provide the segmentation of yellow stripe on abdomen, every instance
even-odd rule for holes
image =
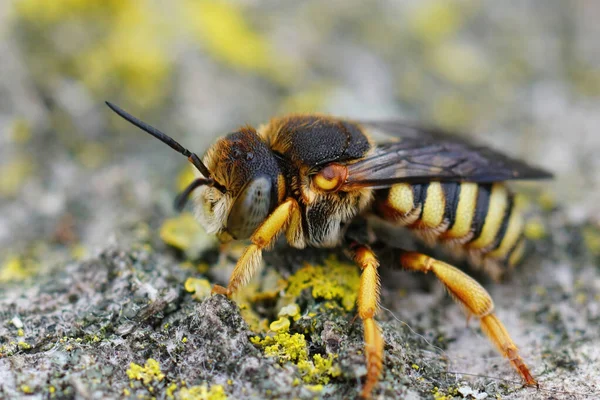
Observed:
[[[507,227],[503,237],[499,238],[500,242],[497,248],[487,254],[488,257],[500,259],[505,258],[513,247],[514,247],[522,232],[524,222],[519,207],[513,207],[510,216],[507,216],[509,219]]]
[[[442,224],[444,217],[446,199],[440,182],[431,182],[428,186],[422,215],[420,223],[422,228],[435,228]]]
[[[472,223],[476,205],[477,198],[478,186],[476,183],[466,182],[460,184],[460,190],[458,204],[453,225],[444,235],[444,239],[453,239],[465,237],[471,232]]]
[[[508,203],[508,193],[504,185],[500,184],[493,184],[489,201],[488,211],[485,217],[483,228],[479,236],[469,244],[469,248],[482,249],[493,244],[502,223]]]
[[[389,205],[395,210],[400,213],[404,214],[408,213],[412,211],[414,207],[414,197],[412,187],[410,184],[400,183],[401,184],[396,184],[391,187],[389,192],[388,199]]]

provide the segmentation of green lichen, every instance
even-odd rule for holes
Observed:
[[[284,295],[294,301],[305,289],[310,289],[313,297],[329,300],[338,300],[348,312],[355,307],[360,281],[359,273],[355,265],[346,263],[342,263],[332,257],[326,260],[324,266],[307,265],[295,273],[289,280],[289,284]]]

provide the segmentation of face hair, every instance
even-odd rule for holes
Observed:
[[[204,184],[209,184],[210,175],[211,175],[208,169],[196,154],[191,152],[169,136],[157,129],[147,124],[126,112],[117,106],[107,101],[106,100],[106,105],[117,114],[129,122],[153,136],[169,146],[176,151],[189,158],[188,159],[207,179]]]

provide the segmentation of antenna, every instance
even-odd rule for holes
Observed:
[[[208,184],[211,175],[208,169],[196,154],[183,147],[183,146],[169,136],[157,129],[142,121],[128,113],[119,107],[107,101],[106,100],[106,105],[112,110],[124,119],[158,139],[169,146],[176,151],[186,156],[191,163],[198,169],[207,180],[205,184]]]

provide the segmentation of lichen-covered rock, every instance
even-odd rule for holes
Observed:
[[[241,303],[255,315],[273,321],[268,330],[259,332],[250,330],[237,304],[219,295],[196,299],[186,282],[202,276],[168,253],[157,253],[147,245],[133,242],[128,250],[113,246],[88,261],[70,263],[52,275],[36,277],[16,285],[5,285],[0,297],[0,394],[10,399],[29,394],[40,397],[131,398],[219,398],[346,398],[356,396],[366,371],[364,364],[362,326],[346,303],[351,294],[353,278],[336,284],[331,275],[353,266],[326,255],[321,264],[306,265],[290,273],[279,292],[260,292],[261,285],[250,285],[244,301],[256,298],[256,304]],[[538,257],[528,263],[533,273],[517,272],[511,281],[491,289],[497,301],[497,313],[504,319],[541,384],[541,390],[523,389],[507,361],[496,355],[489,342],[464,328],[464,317],[440,289],[426,294],[407,280],[408,287],[382,286],[383,312],[379,315],[386,344],[384,373],[374,393],[385,398],[431,396],[438,398],[490,396],[544,398],[551,388],[580,393],[575,384],[560,377],[584,371],[594,377],[591,366],[598,362],[597,333],[588,327],[598,322],[598,289],[596,280],[570,282],[574,274],[595,276],[587,265],[598,258],[581,240],[583,229],[562,227],[573,231],[569,236],[550,236],[540,244],[549,250],[541,265]],[[317,260],[325,253],[308,251],[307,259]],[[565,269],[562,263],[567,258],[578,266]],[[392,279],[399,280],[403,275],[382,271]],[[572,258],[574,247],[580,248],[578,258]],[[265,270],[265,280],[271,272],[270,267]],[[534,291],[523,290],[529,284]]]

